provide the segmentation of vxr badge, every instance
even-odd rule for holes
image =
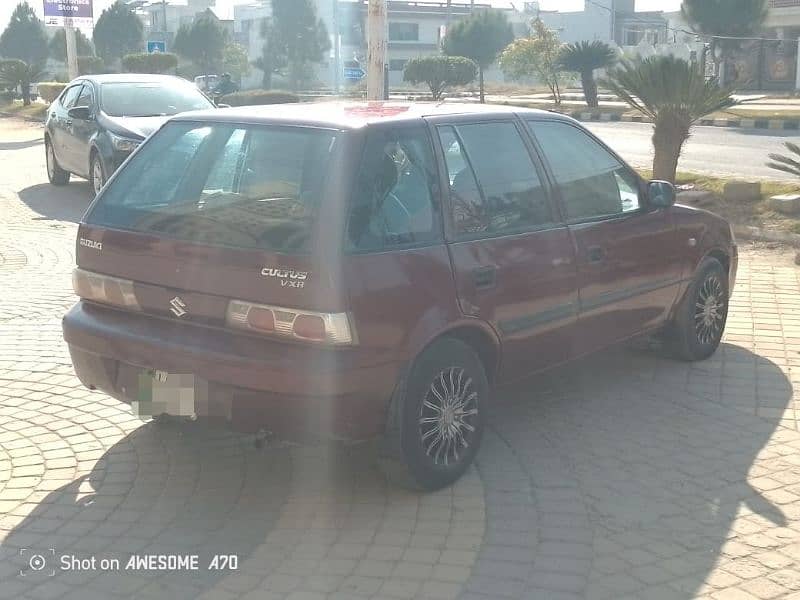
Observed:
[[[187,306],[183,300],[179,296],[175,296],[170,302],[170,311],[177,317],[182,317],[187,314]]]

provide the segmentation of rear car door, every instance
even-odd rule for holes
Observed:
[[[670,209],[649,210],[645,205],[641,179],[614,154],[586,131],[573,123],[552,119],[527,121],[556,182],[563,216],[567,222],[576,247],[580,290],[580,308],[578,346],[580,353],[589,352],[656,327],[663,322],[676,297],[681,275],[680,258],[677,254],[675,227]]]
[[[57,161],[62,168],[71,171],[73,166],[70,163],[70,158],[67,154],[66,147],[66,140],[68,135],[69,119],[67,112],[74,104],[80,94],[83,84],[81,81],[64,90],[57,101],[52,104],[50,110],[50,134],[51,140]]]
[[[500,335],[503,351],[500,378],[506,381],[517,379],[532,372],[569,359],[573,353],[572,337],[577,311],[577,275],[569,232],[556,215],[541,167],[527,146],[514,118],[479,122],[472,119],[432,119],[440,145],[449,192],[447,237],[460,306],[463,313],[489,322]]]
[[[74,168],[74,172],[81,176],[88,176],[89,166],[90,140],[97,130],[95,94],[91,83],[87,81],[83,86],[77,98],[74,103],[73,108],[86,107],[91,111],[88,119],[73,117],[67,119],[67,126],[64,132],[64,152],[69,164]]]

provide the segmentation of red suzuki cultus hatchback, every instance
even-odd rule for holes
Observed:
[[[64,318],[63,327],[77,374],[84,384],[132,404],[138,414],[221,418],[240,430],[267,430],[283,438],[365,439],[383,435],[382,462],[421,488],[449,485],[463,473],[477,453],[493,388],[641,334],[661,333],[676,356],[693,361],[710,356],[720,343],[737,266],[737,250],[728,223],[709,213],[673,204],[675,192],[668,182],[645,182],[611,150],[571,118],[524,109],[457,105],[327,103],[190,112],[168,121],[133,154],[97,196],[79,226],[74,287],[80,299]]]

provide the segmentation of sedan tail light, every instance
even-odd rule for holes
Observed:
[[[126,308],[134,310],[141,310],[135,295],[132,281],[90,272],[79,268],[73,270],[73,288],[76,294],[84,299]]]
[[[256,304],[237,300],[233,300],[229,302],[226,314],[226,324],[230,327],[287,339],[292,339],[332,345],[348,345],[354,343],[354,338],[348,315],[344,313],[321,313]]]

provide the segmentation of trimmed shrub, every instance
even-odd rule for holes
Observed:
[[[122,64],[123,68],[126,72],[139,73],[163,73],[175,70],[178,64],[178,59],[175,54],[167,53],[138,53],[125,55],[122,59]]]
[[[466,57],[437,55],[415,58],[408,61],[404,69],[404,81],[415,84],[424,83],[428,85],[434,100],[440,100],[446,88],[452,86],[465,85],[471,83],[477,77],[478,67],[475,62]]]
[[[289,92],[277,90],[250,90],[248,91],[236,92],[223,96],[219,102],[233,106],[267,105],[270,104],[297,103],[301,100],[297,95]]]
[[[104,73],[106,69],[105,64],[102,58],[95,56],[80,56],[77,58],[78,62],[79,75],[84,75]]]
[[[47,102],[50,103],[56,99],[66,86],[68,83],[56,82],[38,82],[38,95]]]

